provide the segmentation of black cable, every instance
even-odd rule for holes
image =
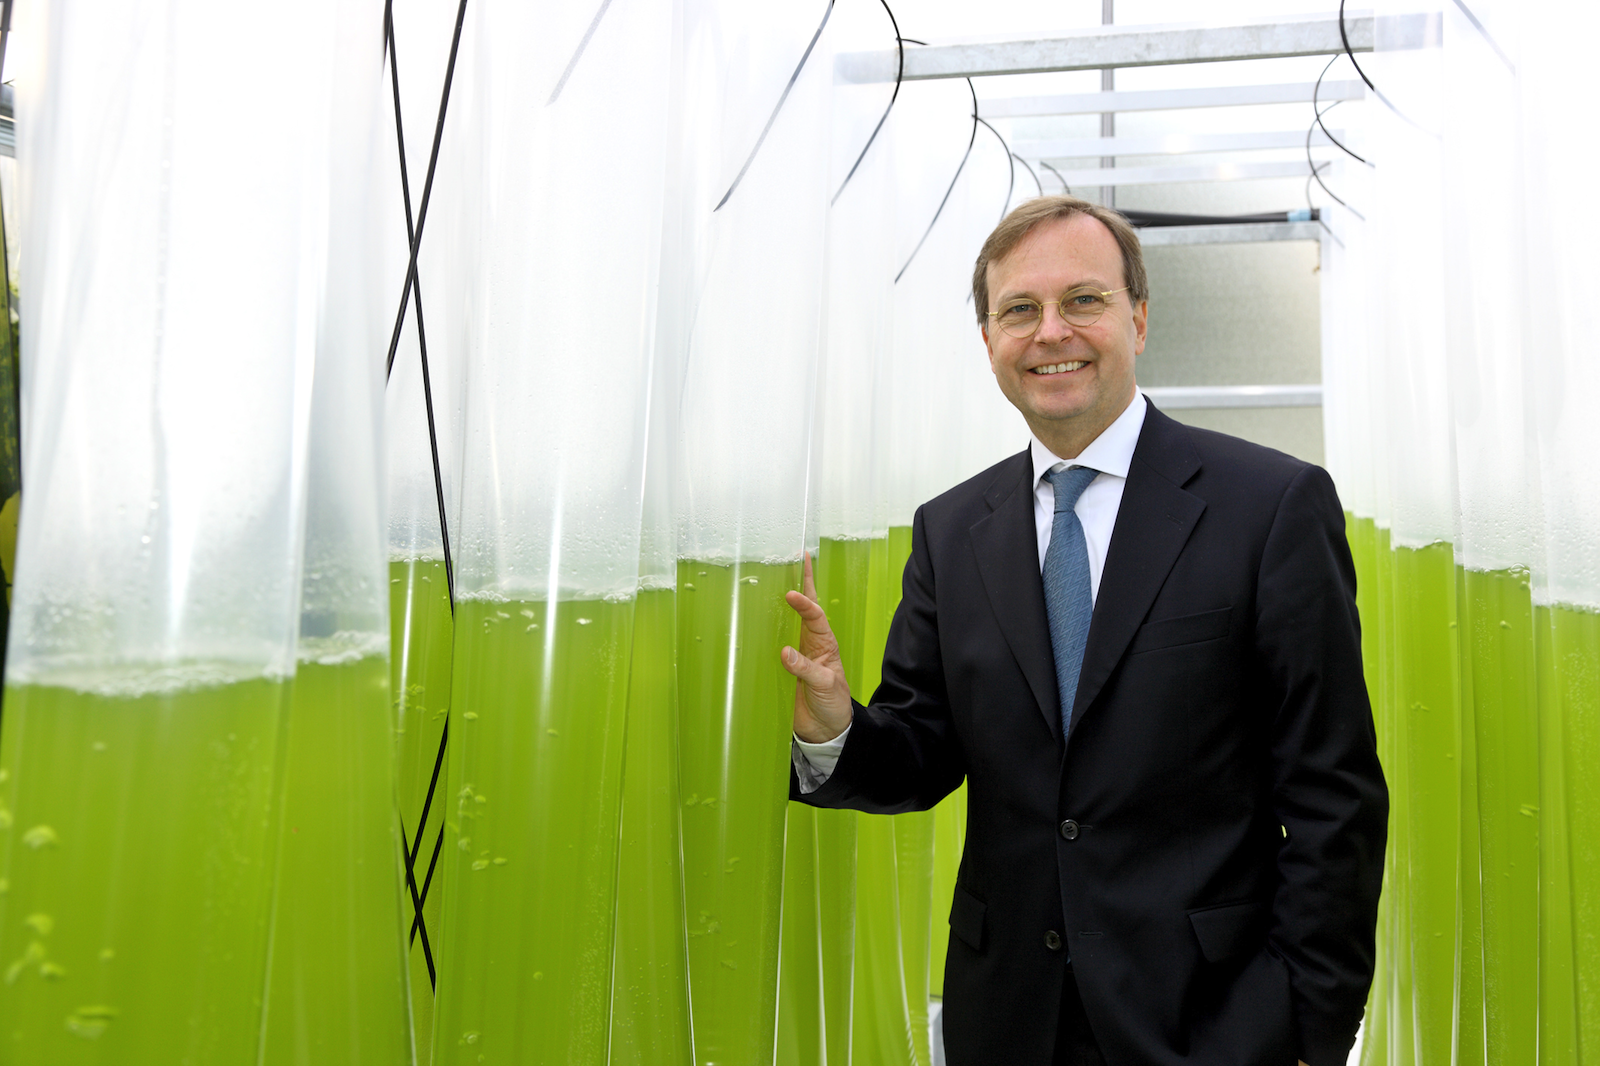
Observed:
[[[1311,215],[1340,247],[1344,247],[1344,243],[1322,217],[1322,213],[1312,201],[1310,191],[1311,182],[1319,170],[1332,164],[1325,163],[1312,167],[1311,174],[1306,178],[1305,191],[1305,198]]]
[[[412,216],[398,73],[397,50],[392,17],[392,0],[386,0],[384,30],[390,64],[401,181],[410,253],[407,293],[415,292],[415,313],[430,452],[444,561],[448,600],[453,618],[455,604],[453,562],[448,532],[447,509],[443,487],[426,339],[423,305],[417,268],[417,256],[420,245],[420,215],[414,230]],[[440,114],[440,123],[436,131],[422,209],[426,212],[442,131],[442,124],[466,2],[462,0]],[[403,294],[401,306],[401,320],[397,323],[387,360],[386,376],[391,375],[407,301]]]
[[[1063,175],[1046,161],[1041,158],[1040,165],[1055,175],[1061,182],[1063,187],[1063,191],[1068,195],[1072,195],[1070,187]]]
[[[1330,164],[1325,163],[1320,165],[1316,164],[1311,155],[1311,147],[1310,142],[1312,134],[1318,126],[1320,120],[1315,120],[1307,129],[1305,146],[1306,156],[1311,178],[1315,179],[1317,183],[1334,201],[1347,209],[1360,220],[1365,221],[1365,216],[1351,206],[1326,186],[1322,180],[1319,171]],[[1328,110],[1339,105],[1335,102]]]
[[[602,0],[600,7],[588,27],[547,101],[546,107],[555,104],[570,77],[584,53],[610,5],[613,0]]]
[[[900,36],[897,21],[886,0],[880,0],[891,21],[895,35],[898,57],[898,67],[892,95],[889,103],[852,167],[830,202],[830,206],[836,202],[858,169],[887,119],[897,98],[903,78],[904,68],[904,42]]]
[[[975,120],[993,133],[1000,142],[1001,146],[1007,157],[1009,175],[1008,180],[1008,190],[1000,217],[1002,221],[1009,210],[1015,184],[1015,155],[1011,151],[1007,142],[992,125],[977,114],[977,103],[974,89],[973,94]],[[971,82],[968,78],[969,88],[971,88]]]
[[[827,8],[818,27],[781,95],[773,111],[740,171],[724,195],[713,210],[714,213],[727,203],[737,188],[756,157],[799,77],[809,59],[831,16],[835,0],[828,0]]]
[[[947,189],[925,231],[910,255],[894,278],[894,283],[898,283],[915,258],[940,217],[970,156],[975,142],[979,121],[975,94],[970,77],[966,80],[973,97],[972,125],[968,145]],[[926,42],[909,38],[902,38],[907,43],[926,45]]]
[[[442,732],[431,779],[417,827],[417,834],[407,847],[406,862],[408,877],[413,885],[415,864],[423,832],[428,822],[428,817],[438,784],[448,740],[448,717]],[[423,907],[427,900],[443,834],[443,824],[441,823],[432,858],[420,892],[414,893],[414,915],[410,933],[410,942],[414,942],[420,930],[424,944],[424,952],[430,976],[430,985],[436,984],[435,971],[424,922]]]
[[[450,94],[467,4],[467,0],[460,0],[444,81],[421,203],[417,214],[416,231],[411,241],[407,274],[386,361],[386,373],[392,370],[408,303],[417,275],[417,259],[430,202]]]
[[[1516,75],[1516,66],[1501,48],[1485,27],[1463,0],[1453,0],[1456,6],[1469,21],[1496,53],[1512,74]],[[0,50],[2,56],[4,50]]]
[[[1319,108],[1319,97],[1320,87],[1328,70],[1339,57],[1337,54],[1332,57],[1319,76],[1314,86],[1313,95],[1313,108],[1318,124],[1329,141],[1348,155],[1370,168],[1373,164],[1353,151],[1332,135],[1323,122],[1325,111]],[[1335,101],[1328,110],[1342,101]]]
[[[1012,153],[1012,158],[1021,163],[1035,182],[1038,196],[1043,197],[1042,185],[1035,171],[1022,158],[1014,153]]]
[[[407,886],[412,901],[414,916],[408,944],[414,944],[420,932],[425,961],[430,973],[430,982],[433,982],[434,965],[431,944],[423,915],[423,897],[419,895],[415,879],[414,866],[408,862],[405,869]],[[402,819],[401,826],[403,848],[409,853],[412,846],[407,842],[404,823]]]
[[[1402,112],[1375,85],[1355,59],[1347,34],[1344,14],[1346,0],[1340,0],[1338,19],[1341,38],[1346,56],[1348,57],[1363,81],[1384,105],[1400,118],[1420,131],[1436,138],[1438,135],[1427,130]]]

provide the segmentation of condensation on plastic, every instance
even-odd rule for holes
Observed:
[[[122,5],[113,16],[71,3],[53,6],[38,27],[35,83],[19,92],[19,138],[25,176],[23,292],[27,480],[31,518],[22,522],[9,673],[14,682],[64,676],[94,689],[172,687],[192,679],[182,671],[286,677],[292,672],[306,417],[323,265],[330,32],[331,8],[306,3],[266,26],[251,13],[186,2]],[[279,137],[259,136],[285,113],[301,116]],[[113,664],[135,673],[105,676]]]

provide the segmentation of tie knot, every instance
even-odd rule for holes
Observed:
[[[1099,471],[1086,467],[1062,467],[1049,471],[1045,476],[1051,482],[1055,496],[1054,511],[1059,512],[1072,509],[1085,489],[1098,476]]]

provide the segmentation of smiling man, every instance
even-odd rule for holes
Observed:
[[[788,599],[804,621],[799,649],[782,650],[797,685],[793,798],[884,814],[927,808],[968,780],[967,840],[950,914],[943,1025],[951,1065],[1278,1066],[1343,1064],[1353,1042],[1369,986],[1388,805],[1361,668],[1352,568],[1338,499],[1325,471],[1266,448],[1171,421],[1137,391],[1134,364],[1145,343],[1149,292],[1137,235],[1118,213],[1063,195],[1032,200],[1013,211],[986,241],[974,270],[974,300],[995,380],[1031,428],[1029,448],[920,507],[879,688],[867,705],[853,701],[832,634],[811,583]]]

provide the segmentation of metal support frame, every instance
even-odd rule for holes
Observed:
[[[1321,407],[1323,390],[1320,384],[1306,385],[1198,386],[1146,387],[1141,390],[1162,409],[1212,409]]]
[[[1315,85],[1311,82],[1156,90],[1125,90],[1109,92],[991,98],[982,100],[981,109],[985,118],[1036,117],[1142,111],[1156,111],[1239,106],[1312,103]],[[1316,95],[1320,103],[1365,99],[1365,85],[1358,80],[1345,81],[1325,81]]]
[[[1225,25],[1175,24],[1095,27],[1057,38],[941,44],[905,49],[903,80],[919,80],[1323,55],[1345,51],[1337,14],[1329,13]],[[841,81],[866,83],[893,81],[900,63],[897,50],[839,54],[835,73]],[[1344,22],[1352,52],[1373,51],[1374,18],[1371,12],[1347,13]]]
[[[1284,178],[1305,178],[1309,171],[1304,159],[1296,161],[1249,163],[1226,163],[1199,165],[1172,165],[1133,167],[1120,167],[1108,170],[1086,168],[1057,170],[1070,188],[1119,185],[1141,185]]]
[[[1141,245],[1145,247],[1227,244],[1291,241],[1320,241],[1322,231],[1319,223],[1314,221],[1295,222],[1258,222],[1142,228],[1139,232]]]
[[[1298,130],[1211,134],[1170,134],[1103,138],[1075,138],[1041,141],[1012,141],[1012,150],[1024,158],[1066,159],[1105,156],[1142,156],[1287,149],[1305,150],[1307,142],[1306,130]],[[1311,147],[1330,147],[1334,144],[1320,128],[1312,132],[1310,143]],[[1333,135],[1342,138],[1343,130],[1334,130]]]

